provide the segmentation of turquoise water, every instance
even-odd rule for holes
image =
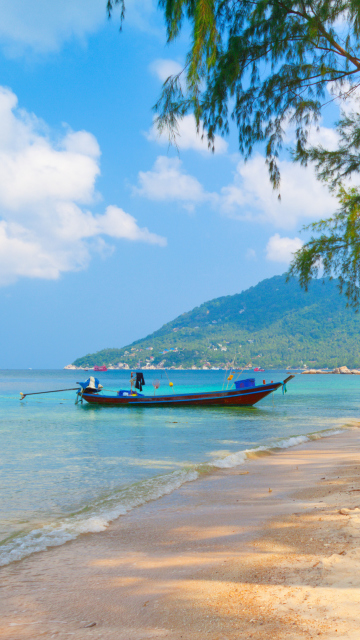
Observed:
[[[210,465],[229,468],[246,460],[246,450],[257,448],[287,447],[306,440],[306,434],[326,435],[326,430],[335,430],[358,421],[360,400],[360,376],[298,376],[288,384],[288,393],[282,394],[281,389],[251,408],[183,407],[101,407],[74,404],[75,392],[33,396],[19,402],[19,393],[76,386],[76,381],[85,379],[91,374],[77,371],[0,371],[0,566],[50,546],[61,544],[84,532],[104,530],[110,521],[148,500],[155,499],[174,490],[186,481],[193,480]],[[177,393],[222,389],[224,371],[176,371],[168,373]],[[106,389],[128,388],[129,373],[116,371],[97,374]],[[145,372],[146,385],[142,393],[153,394],[152,380],[159,377],[161,384],[159,393],[172,393],[165,373]],[[289,372],[273,371],[258,374],[248,373],[244,377],[255,376],[257,383],[283,380]]]

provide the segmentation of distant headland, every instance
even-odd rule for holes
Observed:
[[[285,276],[276,276],[263,281],[241,293],[212,300],[181,315],[146,337],[121,348],[108,348],[79,358],[64,368],[69,369],[91,369],[95,366],[105,366],[110,370],[122,370],[138,368],[153,370],[165,368],[190,370],[223,369],[248,363],[267,369],[295,369],[310,373],[357,373],[360,369],[360,316],[346,306],[346,300],[339,293],[336,280],[313,281],[307,293],[301,289],[296,279],[286,282]]]

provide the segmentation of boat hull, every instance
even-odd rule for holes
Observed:
[[[252,388],[237,390],[199,393],[185,394],[178,394],[162,396],[107,396],[99,394],[83,394],[83,398],[90,404],[110,406],[170,406],[177,405],[184,406],[188,405],[205,406],[252,406],[280,387],[294,376],[290,376],[284,382],[272,383],[265,385],[260,385]]]

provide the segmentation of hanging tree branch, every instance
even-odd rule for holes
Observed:
[[[278,160],[289,122],[295,125],[296,140],[293,158],[304,165],[313,162],[319,178],[338,191],[340,209],[333,217],[307,227],[315,234],[295,255],[288,275],[299,275],[301,285],[307,288],[311,278],[319,274],[319,269],[328,276],[338,275],[341,289],[347,295],[349,304],[355,307],[359,304],[360,266],[360,191],[344,187],[343,181],[360,171],[360,115],[355,113],[344,117],[338,124],[339,144],[335,151],[309,145],[309,129],[319,121],[323,105],[328,103],[327,90],[341,98],[348,96],[360,85],[360,5],[358,0],[159,0],[159,8],[163,11],[169,44],[178,37],[185,23],[191,28],[190,43],[183,72],[168,78],[163,85],[162,92],[154,108],[157,115],[157,124],[160,131],[167,129],[170,141],[176,142],[179,120],[187,114],[194,113],[197,127],[207,137],[209,146],[213,148],[216,134],[227,135],[232,121],[237,128],[239,150],[247,159],[259,142],[264,145],[270,179],[274,188],[280,188]],[[121,5],[121,20],[124,16],[124,0],[108,0],[107,9],[110,16],[116,4]]]

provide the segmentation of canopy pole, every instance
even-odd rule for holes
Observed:
[[[173,383],[170,380],[167,373],[166,369],[165,368],[163,369],[168,380],[170,388],[171,388],[174,393]]]
[[[239,372],[237,377],[235,381],[234,379],[234,384],[238,379],[245,369],[246,368],[251,364],[253,359],[261,357],[260,355],[256,356],[254,357],[256,358],[252,358],[248,364]]]
[[[227,379],[226,389],[224,390],[228,390],[229,383],[233,378],[232,372],[234,369],[235,362],[236,356],[236,348],[235,350],[235,354],[233,360],[232,367],[230,368],[229,377]]]

